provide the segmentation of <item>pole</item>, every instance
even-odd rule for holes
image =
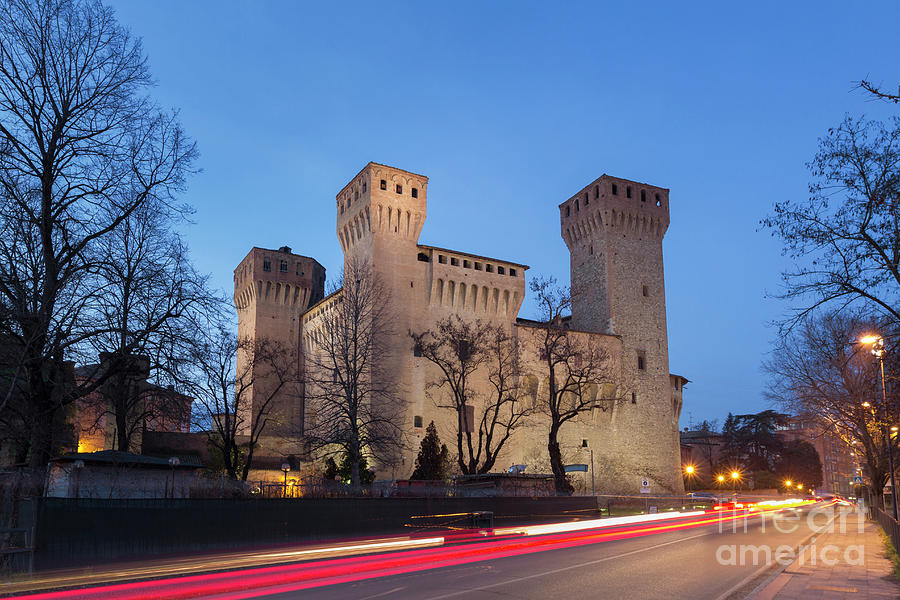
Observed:
[[[592,495],[595,495],[595,489],[594,468],[593,451],[591,448],[590,452],[591,468],[591,483]]]
[[[897,493],[896,489],[895,474],[893,451],[893,442],[887,421],[888,417],[887,411],[886,390],[884,368],[883,351],[879,357],[880,361],[882,385],[883,397],[883,406],[885,421],[883,425],[887,438],[889,453],[889,461],[891,485],[892,503],[892,508],[894,520],[898,521]]]

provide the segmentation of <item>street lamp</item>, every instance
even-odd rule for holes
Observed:
[[[736,492],[736,484],[737,482],[740,478],[740,473],[737,471],[733,471],[732,470],[731,475],[733,486],[733,494],[737,493]]]
[[[688,481],[688,492],[690,493],[692,490],[692,480],[694,476],[696,470],[693,465],[687,465],[685,468],[685,473],[687,477]]]
[[[895,521],[898,520],[898,512],[896,486],[894,468],[893,447],[894,443],[887,431],[887,423],[889,416],[887,412],[886,386],[885,382],[884,365],[885,345],[883,337],[876,335],[870,335],[864,337],[859,340],[860,343],[871,345],[871,353],[879,360],[880,366],[882,389],[882,413],[883,421],[882,426],[888,447],[892,503],[892,510]],[[869,404],[864,402],[864,406]]]
[[[720,475],[717,476],[717,480],[720,486],[724,483],[725,479],[725,476],[720,474]]]
[[[291,468],[289,463],[285,462],[281,464],[281,470],[283,471],[284,475],[283,493],[283,497],[286,497],[287,481],[287,475]]]

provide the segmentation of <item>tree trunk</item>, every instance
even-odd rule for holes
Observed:
[[[557,429],[552,427],[548,435],[548,451],[550,459],[551,468],[553,473],[556,492],[563,495],[571,495],[574,490],[573,486],[568,482],[563,463],[559,443],[557,439]]]

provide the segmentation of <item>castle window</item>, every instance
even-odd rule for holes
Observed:
[[[513,277],[517,276],[516,275],[516,269],[512,268],[510,268],[509,271],[509,275]]]
[[[646,370],[646,357],[644,351],[639,351],[637,355],[637,366],[638,370]]]
[[[579,212],[579,202],[576,198],[575,207],[576,212]]]
[[[567,205],[566,208],[566,217],[569,217],[570,215],[571,210],[570,209],[571,207]]]
[[[599,198],[600,191],[599,189],[599,185],[596,185],[594,191],[594,199]]]
[[[644,285],[642,287],[642,294],[644,297],[648,297],[649,295],[649,291],[648,286]]]
[[[446,264],[446,257],[443,255],[438,255],[438,262],[441,264]]]
[[[280,272],[285,273],[289,272],[288,271],[288,265],[287,261],[281,259],[280,264]]]
[[[644,202],[646,201],[646,194],[645,190],[641,190],[641,201]]]
[[[414,198],[418,198],[418,192],[417,188],[411,188],[411,196]]]
[[[382,190],[386,190],[387,188],[387,184],[386,180],[382,179],[381,181],[380,179],[380,189]]]
[[[635,392],[632,392],[631,395],[631,402],[632,404],[636,404],[637,402],[637,396]]]
[[[454,266],[459,266],[459,262],[458,258],[454,257],[451,257],[450,262],[451,265]]]
[[[632,192],[630,186],[627,186],[626,189],[626,196],[627,198],[631,198],[632,196]]]
[[[296,265],[296,274],[302,276],[303,274],[302,269],[302,265],[299,261]]]
[[[618,195],[617,185],[616,184],[612,184],[612,194],[614,195]]]
[[[402,194],[402,185],[400,184],[396,184],[396,189],[395,187],[396,194]]]
[[[359,192],[360,191],[356,190],[354,192],[354,198],[355,200],[359,198]]]
[[[417,258],[418,261],[423,262],[430,262],[428,255],[425,253],[418,253]]]
[[[658,194],[655,195],[656,205],[657,207],[661,206],[661,202],[660,195]]]
[[[592,246],[593,245],[589,246],[589,255],[593,255],[593,248]]]
[[[474,265],[474,269],[476,270],[481,271],[483,267],[481,262],[475,262]]]
[[[263,271],[268,272],[272,271],[271,270],[271,263],[269,259],[264,259],[263,264]]]
[[[422,348],[420,344],[416,343],[414,346],[413,351],[413,355],[416,357],[421,357],[422,355]]]
[[[364,194],[367,190],[367,186],[366,182],[363,182],[362,185],[362,191]]]
[[[463,267],[466,268],[471,268],[471,264],[470,261],[466,260],[464,260],[463,263]]]
[[[423,417],[419,415],[415,415],[417,416],[414,416],[414,427],[419,428],[423,427]]]
[[[340,214],[344,214],[344,207],[343,203],[341,203],[340,208]]]
[[[584,202],[585,206],[588,206],[589,202],[589,194],[586,192],[584,196]]]
[[[505,274],[505,270],[504,267],[500,266],[498,266],[497,269],[497,273],[501,275]]]
[[[587,448],[588,446],[588,440],[586,439],[582,439],[581,446],[583,448]]]
[[[489,264],[487,264],[485,268],[485,271],[489,273],[492,273],[493,271],[493,266]]]

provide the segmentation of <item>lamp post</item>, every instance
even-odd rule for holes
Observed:
[[[687,477],[688,481],[688,492],[691,493],[692,491],[692,481],[696,468],[692,465],[687,465],[685,468],[685,473]]]
[[[281,470],[283,471],[284,475],[283,493],[283,497],[286,497],[287,481],[287,475],[291,468],[289,463],[285,462],[281,466]]]
[[[871,335],[860,339],[859,342],[872,345],[871,352],[879,360],[880,366],[882,389],[882,414],[883,418],[882,423],[882,428],[888,447],[891,488],[892,505],[893,519],[898,520],[897,494],[896,489],[893,449],[894,442],[891,436],[888,432],[888,427],[887,422],[889,418],[887,410],[886,387],[884,369],[884,362],[885,346],[883,337],[875,335]],[[868,406],[869,402],[864,402],[862,406]]]
[[[736,495],[736,484],[737,482],[740,478],[740,473],[737,471],[732,471],[731,473],[731,477],[733,485],[733,495]]]
[[[725,479],[725,476],[720,474],[720,475],[717,476],[717,481],[720,487],[721,488],[724,483]]]

